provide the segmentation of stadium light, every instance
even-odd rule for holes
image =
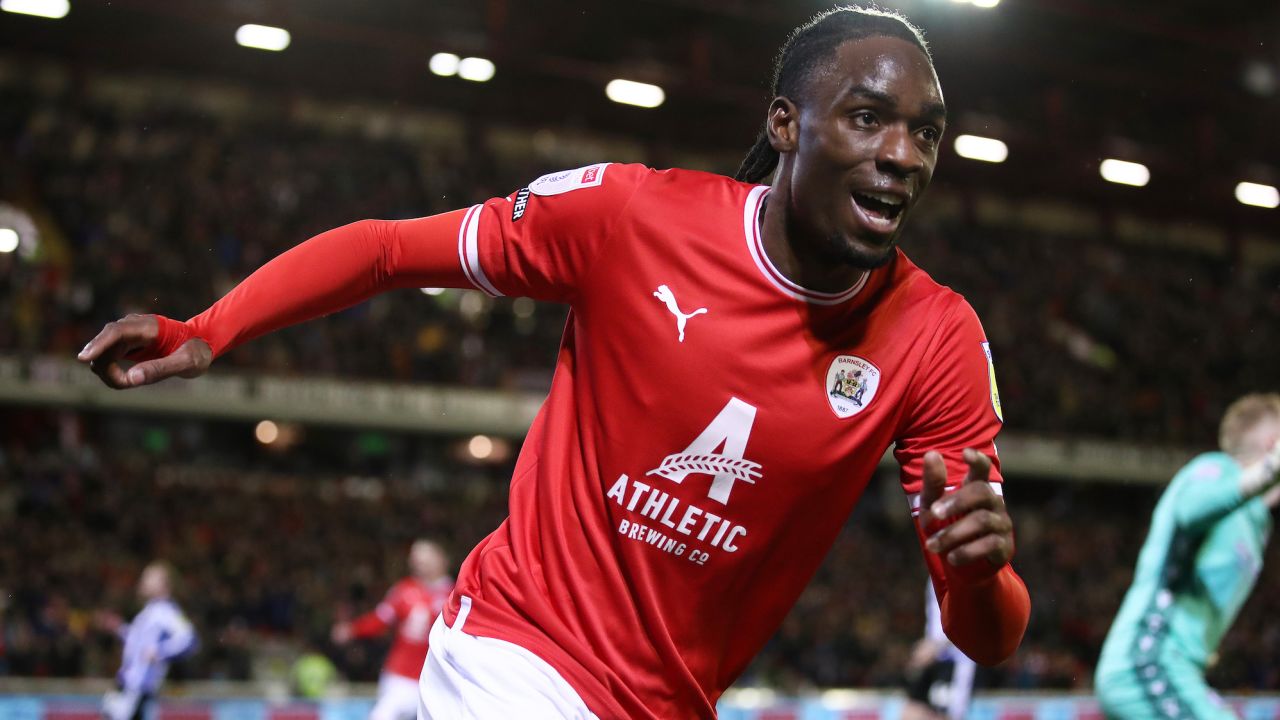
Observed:
[[[1248,182],[1240,182],[1235,189],[1235,197],[1242,204],[1252,206],[1273,209],[1280,207],[1280,190],[1270,185]]]
[[[458,72],[461,59],[456,54],[443,52],[434,54],[429,60],[428,67],[433,74],[446,77],[456,75]]]
[[[485,82],[493,78],[495,71],[495,66],[493,62],[487,59],[478,57],[468,57],[460,60],[457,67],[457,74],[462,79],[475,82]]]
[[[0,0],[0,10],[17,14],[22,14],[52,19],[61,19],[69,13],[70,7],[69,0]]]
[[[1150,172],[1146,166],[1138,163],[1113,159],[1104,159],[1100,165],[1100,175],[1109,182],[1139,187],[1146,186],[1150,178]]]
[[[493,440],[487,436],[483,435],[476,435],[468,442],[468,450],[471,456],[476,459],[481,460],[487,459],[493,454],[494,446]]]
[[[975,7],[986,9],[990,9],[995,7],[999,4],[1000,0],[970,0]]]
[[[246,24],[237,29],[235,37],[238,44],[245,47],[270,51],[281,51],[287,48],[292,40],[289,32],[282,28],[253,24]]]
[[[6,254],[14,252],[19,247],[20,237],[16,230],[5,227],[0,229],[0,253]]]
[[[255,437],[257,441],[264,445],[269,445],[275,442],[279,438],[280,430],[276,423],[269,420],[261,420],[255,428]]]
[[[665,93],[660,86],[622,79],[615,79],[606,84],[606,96],[614,102],[646,108],[655,108],[661,105],[665,99]]]
[[[986,162],[997,163],[1005,161],[1008,155],[1008,149],[1005,143],[996,139],[972,135],[958,135],[955,140],[954,146],[957,154],[964,158]]]

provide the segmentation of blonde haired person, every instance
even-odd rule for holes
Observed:
[[[1114,720],[1176,720],[1180,718],[1235,719],[1235,713],[1209,688],[1204,677],[1206,665],[1255,585],[1272,525],[1271,511],[1280,501],[1277,472],[1280,468],[1280,394],[1251,394],[1230,405],[1220,425],[1220,451],[1198,455],[1176,475],[1157,504],[1131,587],[1105,641],[1094,680],[1104,714]]]

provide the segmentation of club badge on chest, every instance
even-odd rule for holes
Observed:
[[[861,357],[850,355],[840,355],[833,359],[827,371],[825,390],[830,406],[838,418],[845,419],[858,414],[871,404],[875,397],[880,380],[880,370],[871,362]]]

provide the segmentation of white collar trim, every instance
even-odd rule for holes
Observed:
[[[760,272],[768,281],[784,294],[794,299],[818,305],[833,305],[845,302],[856,296],[866,284],[870,275],[870,271],[864,271],[856,283],[846,290],[834,293],[818,291],[806,288],[792,281],[780,272],[772,262],[765,251],[759,229],[758,217],[763,201],[771,188],[767,186],[756,186],[748,195],[744,209],[744,230],[747,246],[752,258]]]

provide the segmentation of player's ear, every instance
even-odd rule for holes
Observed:
[[[797,145],[799,131],[798,120],[798,108],[792,101],[785,97],[779,96],[774,99],[770,105],[766,123],[766,129],[771,147],[778,153],[785,153],[794,152]]]

